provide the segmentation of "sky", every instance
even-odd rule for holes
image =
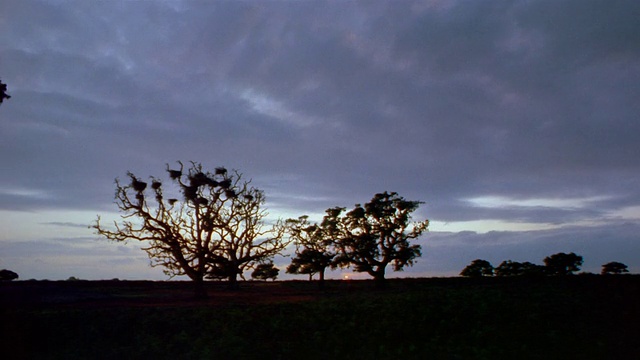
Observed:
[[[125,178],[128,170],[141,177],[165,176],[166,163],[197,161],[210,170],[220,166],[239,170],[267,195],[265,207],[273,219],[307,215],[319,221],[327,208],[367,202],[376,192],[395,191],[409,200],[424,201],[413,219],[431,221],[429,231],[416,241],[424,250],[416,265],[390,277],[455,276],[474,259],[486,259],[496,266],[504,260],[541,263],[546,255],[572,251],[584,257],[583,271],[599,273],[602,264],[616,260],[627,264],[631,272],[640,273],[640,4],[636,0],[497,1],[59,1],[7,0],[0,2],[0,77],[12,98],[0,104],[0,267],[16,271],[22,279],[167,279],[160,268],[152,268],[138,243],[114,243],[98,237],[89,227],[96,218],[117,219],[114,178]],[[289,259],[278,258],[282,279]]]

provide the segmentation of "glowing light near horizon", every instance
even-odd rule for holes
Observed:
[[[582,208],[588,206],[590,203],[605,200],[609,197],[601,196],[582,198],[563,198],[559,199],[541,198],[518,199],[500,196],[481,196],[462,200],[478,207],[490,208],[513,207],[540,207],[563,208]]]
[[[36,198],[45,199],[52,197],[43,190],[35,189],[24,188],[20,187],[20,188],[15,187],[13,188],[0,188],[0,195],[7,195],[21,197]]]
[[[536,223],[510,222],[501,220],[494,220],[488,219],[486,220],[460,221],[449,222],[435,221],[431,221],[429,227],[429,231],[442,232],[453,232],[470,231],[480,233],[484,233],[492,231],[521,231],[544,230],[556,228],[561,226],[556,224]]]

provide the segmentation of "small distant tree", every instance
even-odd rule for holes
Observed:
[[[252,279],[265,280],[271,279],[275,281],[279,273],[279,269],[271,262],[268,263],[258,264],[251,274]]]
[[[206,277],[228,279],[230,288],[236,288],[238,276],[243,277],[243,272],[267,261],[286,248],[288,242],[283,240],[284,228],[279,220],[272,228],[264,229],[264,221],[267,213],[262,207],[265,201],[263,192],[252,186],[250,181],[243,180],[241,173],[220,167],[213,172],[205,172],[200,164],[192,162],[187,170],[179,161],[180,169],[166,169],[170,179],[168,193],[178,195],[174,198],[165,198],[165,184],[158,178],[150,177],[150,185],[129,172],[130,183],[123,183],[116,179],[116,203],[122,214],[122,223],[114,222],[113,228],[103,226],[99,217],[93,226],[98,234],[117,242],[133,240],[141,242],[151,261],[151,266],[162,266],[167,276],[187,275],[194,283],[194,289],[197,297],[206,297],[203,282]]]
[[[1,270],[0,271],[0,281],[12,281],[19,278],[19,275],[11,270],[3,269]]]
[[[521,275],[526,276],[542,276],[546,275],[546,270],[545,266],[540,265],[531,263],[532,262],[523,262],[521,265]]]
[[[461,271],[460,275],[466,277],[473,277],[494,276],[494,267],[487,260],[477,259],[473,261]]]
[[[575,272],[579,271],[582,264],[583,260],[582,256],[577,255],[573,252],[568,254],[564,253],[559,253],[546,257],[544,260],[546,270],[546,274],[558,276],[571,275]]]
[[[336,267],[333,261],[336,256],[334,246],[334,242],[339,236],[337,224],[338,216],[342,210],[328,209],[321,224],[313,223],[308,222],[308,216],[302,216],[297,219],[289,219],[286,223],[287,230],[289,234],[296,246],[296,252],[289,265],[286,271],[291,274],[308,274],[311,281],[314,274],[319,274],[319,284],[320,289],[324,286],[325,272],[328,267]]]
[[[331,259],[326,258],[321,252],[310,249],[302,249],[300,250],[296,250],[296,254],[295,254],[286,270],[287,274],[304,274],[309,276],[309,281],[313,281],[313,277],[317,272],[319,275],[319,283],[323,283],[325,270],[331,263]]]
[[[495,272],[496,276],[502,277],[509,276],[541,276],[545,274],[545,267],[529,262],[523,262],[523,263],[507,260],[502,262],[499,266],[495,268]]]
[[[354,208],[342,217],[339,216],[344,208],[334,208],[338,221],[335,225],[341,233],[335,244],[338,252],[336,263],[342,266],[353,266],[355,272],[365,272],[372,276],[379,287],[384,286],[386,269],[387,265],[392,264],[395,271],[402,271],[405,266],[412,266],[416,258],[421,256],[421,245],[411,244],[409,240],[417,238],[428,228],[429,220],[411,223],[411,215],[423,202],[406,200],[395,192],[377,193],[370,201],[363,206],[356,204]]]
[[[12,97],[6,93],[7,91],[7,85],[1,82],[0,80],[0,104],[2,104],[5,99],[9,99]]]
[[[627,265],[624,264],[619,262],[610,262],[603,265],[602,264],[602,268],[601,275],[617,274],[628,273],[628,269]]]
[[[499,277],[518,276],[522,275],[523,271],[523,264],[519,262],[515,262],[510,260],[505,260],[495,268],[495,275]]]

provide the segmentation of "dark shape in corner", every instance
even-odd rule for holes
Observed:
[[[11,281],[19,278],[18,274],[10,270],[5,269],[1,269],[3,270],[0,270],[0,281]]]
[[[11,98],[11,96],[6,93],[7,89],[7,85],[5,84],[0,80],[0,105],[6,98],[7,100]]]

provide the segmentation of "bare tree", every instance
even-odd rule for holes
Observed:
[[[131,240],[142,242],[153,266],[163,266],[165,274],[171,277],[185,275],[194,281],[196,296],[205,298],[204,281],[207,277],[227,278],[231,288],[236,288],[238,275],[243,278],[243,272],[281,252],[289,244],[284,239],[284,226],[279,221],[269,228],[265,228],[265,219],[268,214],[262,207],[265,200],[263,192],[242,179],[242,174],[236,171],[228,172],[224,167],[216,168],[213,173],[203,171],[201,164],[192,162],[187,172],[179,161],[180,169],[170,169],[167,164],[167,172],[174,186],[175,198],[165,198],[164,185],[158,178],[150,177],[151,186],[129,172],[130,183],[124,184],[116,179],[116,203],[122,215],[122,223],[114,222],[114,228],[103,227],[99,216],[93,226],[99,234],[110,240],[121,242]]]

